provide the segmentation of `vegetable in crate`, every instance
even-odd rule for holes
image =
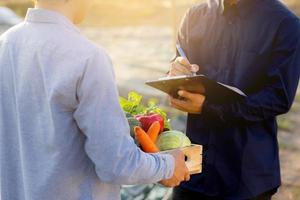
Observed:
[[[158,114],[155,114],[151,113],[153,114],[139,115],[135,116],[136,119],[141,122],[142,126],[142,128],[146,131],[148,131],[150,127],[154,122],[158,121],[160,124],[160,131],[161,133],[164,129],[164,120],[162,116]]]
[[[191,142],[189,138],[183,133],[179,131],[166,131],[161,134],[157,140],[156,144],[160,151],[170,150],[173,149],[186,147],[191,146]]]
[[[155,144],[148,135],[142,128],[137,126],[137,127],[134,128],[135,132],[135,136],[140,144],[143,151],[147,153],[155,153],[159,152],[159,150]]]
[[[130,117],[128,118],[127,118],[130,128],[130,134],[134,139],[135,134],[134,131],[134,127],[138,126],[142,126],[140,122],[136,119],[134,117]]]
[[[128,114],[129,115],[134,116],[140,114],[144,114],[146,111],[146,107],[141,104],[142,100],[142,96],[137,93],[133,92],[130,92],[127,99],[122,97],[119,97],[119,101],[120,105],[124,112]]]
[[[129,118],[134,117],[132,114],[125,112],[126,118]]]
[[[158,107],[157,102],[156,100],[152,99],[148,101],[147,106],[143,105],[142,102],[142,96],[135,92],[130,92],[127,99],[122,97],[119,97],[119,102],[121,107],[126,114],[126,117],[129,118],[133,116],[147,116],[155,114],[159,115],[163,120],[159,119],[164,122],[163,123],[161,122],[162,127],[161,130],[165,130],[165,129],[169,130],[171,129],[170,125],[170,121],[167,117],[167,114],[162,109]],[[154,121],[152,121],[146,131],[147,131],[150,126]]]
[[[156,142],[161,129],[161,125],[160,125],[159,121],[157,121],[153,123],[148,130],[147,133],[150,138],[154,143]]]

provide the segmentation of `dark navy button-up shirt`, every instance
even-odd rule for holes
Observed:
[[[180,186],[207,195],[223,197],[221,199],[247,199],[277,187],[280,185],[280,171],[278,149],[276,116],[288,112],[294,99],[298,83],[300,71],[300,21],[287,7],[277,0],[240,0],[236,6],[223,5],[217,0],[210,0],[206,3],[197,5],[188,11],[184,19],[179,32],[179,41],[185,51],[190,62],[198,64],[201,68],[200,72],[217,81],[234,86],[245,92],[248,96],[244,100],[223,104],[214,104],[207,99],[204,105],[202,115],[188,115],[187,132],[193,143],[204,144],[204,170],[202,174],[192,176],[191,181],[185,183]]]

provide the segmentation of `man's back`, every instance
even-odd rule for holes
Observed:
[[[0,74],[1,78],[0,91],[0,147],[2,192],[4,199],[79,199],[79,194],[92,194],[92,187],[97,181],[93,166],[83,150],[84,138],[72,117],[77,104],[76,91],[77,81],[89,56],[98,52],[95,46],[93,51],[84,45],[90,45],[73,27],[68,28],[58,23],[31,23],[29,18],[27,21],[10,30],[0,38]],[[59,196],[63,193],[57,190],[61,188],[64,193],[72,196]],[[92,197],[80,197],[86,199],[92,199]],[[90,52],[83,51],[90,50]]]
[[[53,11],[41,9],[33,9],[28,12],[25,22],[13,28],[0,37],[0,172],[0,196],[2,200],[50,200],[54,199],[65,200],[120,199],[120,184],[127,184],[151,183],[170,178],[174,170],[174,159],[169,155],[151,155],[143,153],[134,143],[130,137],[128,123],[118,103],[118,93],[115,85],[113,70],[110,60],[104,51],[95,46],[82,36],[76,28],[63,16]]]

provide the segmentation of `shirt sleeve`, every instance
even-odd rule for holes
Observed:
[[[271,64],[267,69],[267,78],[268,82],[262,90],[254,94],[249,95],[245,100],[223,105],[218,105],[212,104],[208,101],[205,102],[203,108],[203,114],[209,119],[213,118],[230,125],[228,122],[236,123],[245,122],[254,122],[268,119],[284,113],[288,112],[293,102],[297,89],[300,71],[300,27],[299,20],[295,18],[290,18],[282,21],[274,41],[274,45],[271,56],[272,60]]]
[[[111,62],[107,54],[100,50],[88,60],[84,73],[78,84],[77,95],[79,103],[74,115],[74,117],[79,127],[86,137],[85,150],[87,154],[94,164],[97,175],[101,181],[113,184],[141,184],[154,183],[164,179],[168,179],[173,175],[174,167],[174,159],[171,155],[155,154],[147,154],[141,151],[135,144],[129,133],[129,126],[125,116],[118,102],[118,94]]]

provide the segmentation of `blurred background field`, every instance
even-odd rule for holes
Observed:
[[[202,1],[192,0],[95,0],[95,5],[92,9],[85,23],[80,26],[81,31],[95,42],[106,48],[114,63],[119,90],[121,95],[125,96],[129,91],[134,90],[144,95],[146,99],[151,97],[155,97],[159,99],[163,107],[171,114],[173,126],[180,130],[185,130],[185,115],[170,108],[164,95],[144,85],[145,80],[154,79],[164,76],[169,67],[169,62],[174,54],[174,38],[180,20],[187,8]],[[278,194],[276,195],[275,200],[300,200],[300,194],[300,90],[294,105],[290,113],[279,117],[278,121],[280,130],[279,133],[279,141],[282,166],[282,186]],[[158,186],[140,186],[138,187],[128,187],[122,191],[122,199],[167,199],[171,191]],[[0,0],[0,6],[6,6],[12,9],[21,17],[25,15],[27,8],[32,6],[32,2],[24,0]],[[286,4],[296,13],[300,16],[300,0],[285,0]],[[0,26],[0,33],[10,27],[4,25]]]

